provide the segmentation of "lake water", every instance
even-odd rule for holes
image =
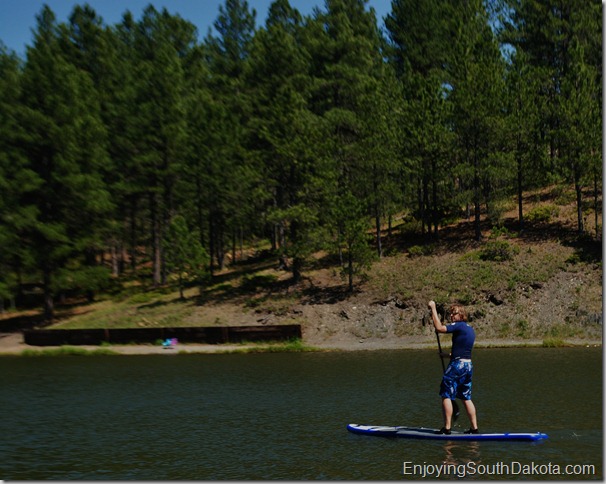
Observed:
[[[602,415],[602,348],[512,349],[476,349],[474,353],[474,395],[481,431],[542,431],[551,437],[544,442],[451,442],[392,439],[351,434],[345,430],[348,423],[441,427],[440,399],[437,393],[442,370],[436,351],[422,350],[285,354],[56,357],[0,357],[0,480],[273,480],[363,480],[422,479],[421,471],[431,475],[443,463],[453,464],[448,468],[481,479],[602,479],[603,426]],[[461,430],[468,428],[467,418],[463,414],[457,423]],[[554,475],[558,472],[582,472],[578,475]]]

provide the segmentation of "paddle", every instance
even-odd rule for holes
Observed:
[[[442,351],[440,339],[438,331],[436,330],[435,332],[437,340],[440,359],[442,365],[443,371],[444,374],[446,370],[445,364],[443,358],[445,356]],[[452,400],[453,410],[453,414],[452,419],[453,423],[458,418],[460,411],[459,413],[459,408],[457,403],[456,400]]]

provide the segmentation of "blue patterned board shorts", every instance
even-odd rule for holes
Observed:
[[[448,398],[452,400],[456,398],[464,400],[471,400],[472,381],[473,367],[470,361],[464,362],[459,360],[455,360],[450,363],[445,372],[440,387],[440,395],[444,398]]]

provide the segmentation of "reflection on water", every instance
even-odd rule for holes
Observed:
[[[416,441],[355,435],[345,430],[348,423],[441,427],[441,412],[438,391],[441,369],[432,351],[394,351],[308,354],[208,355],[108,357],[0,358],[0,478],[9,480],[76,479],[132,480],[319,479],[376,480],[414,478],[403,473],[404,462],[420,465],[465,464],[492,466],[501,462],[555,462],[563,464],[595,464],[597,477],[602,477],[602,381],[601,349],[478,349],[475,354],[474,396],[480,424],[484,431],[544,431],[551,436],[545,443]],[[469,428],[465,416],[460,417],[457,430]]]
[[[470,441],[465,443],[459,442],[446,442],[444,445],[444,454],[443,463],[452,465],[465,464],[471,461],[477,464],[481,464],[480,446],[479,442]]]
[[[440,442],[441,449],[436,449],[437,451],[434,459],[428,459],[421,462],[404,460],[402,470],[403,477],[408,478],[424,479],[451,478],[463,478],[472,476],[476,474],[479,468],[481,472],[485,467],[482,462],[479,442],[468,441],[464,442],[453,442]]]

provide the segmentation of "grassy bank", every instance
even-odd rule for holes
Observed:
[[[428,299],[446,302],[458,301],[472,308],[472,317],[480,323],[480,333],[489,338],[530,337],[568,338],[581,336],[594,328],[586,319],[601,313],[602,290],[601,283],[601,263],[575,260],[576,248],[549,241],[530,244],[519,238],[510,238],[506,242],[517,251],[510,261],[494,261],[482,259],[482,247],[472,247],[459,251],[436,250],[434,254],[412,257],[406,253],[384,258],[375,263],[357,294],[348,295],[343,292],[341,278],[330,269],[316,269],[309,271],[309,279],[299,287],[285,284],[290,274],[264,269],[255,276],[266,279],[265,286],[249,288],[250,273],[237,274],[237,267],[225,272],[231,276],[231,280],[206,287],[202,293],[197,287],[186,290],[184,299],[180,299],[177,291],[168,287],[130,296],[106,296],[94,303],[67,308],[53,327],[64,329],[119,328],[197,326],[221,326],[247,324],[279,323],[312,324],[301,305],[329,305],[331,297],[354,306],[397,298],[403,306],[422,308]],[[549,311],[532,315],[527,312],[538,304],[536,297],[553,303]],[[396,336],[418,333],[413,325],[403,323],[396,332]],[[496,315],[497,324],[483,324],[487,316]],[[340,320],[326,322],[337,326]],[[361,338],[372,335],[360,333]]]
[[[167,350],[161,346],[145,344],[137,345],[110,345],[104,344],[97,348],[89,346],[83,347],[67,345],[45,348],[29,348],[16,352],[3,353],[0,349],[0,355],[8,356],[37,357],[95,356],[122,355],[177,354],[210,354],[265,353],[293,353],[327,351],[322,349],[305,344],[301,339],[293,339],[285,342],[251,343],[246,342],[236,345],[231,344],[219,345],[179,345],[178,349],[172,349]]]
[[[405,339],[431,335],[431,328],[425,324],[427,301],[433,299],[444,304],[459,302],[467,306],[479,340],[514,339],[521,345],[530,340],[543,341],[545,346],[562,346],[572,339],[602,340],[602,259],[601,240],[576,234],[574,205],[558,191],[527,194],[527,214],[540,214],[529,218],[524,232],[518,232],[514,205],[497,227],[484,220],[482,241],[475,241],[471,220],[461,220],[441,228],[437,236],[421,238],[419,225],[408,219],[395,220],[390,231],[385,228],[383,240],[384,256],[376,260],[352,293],[348,292],[337,259],[325,253],[316,253],[304,267],[305,278],[297,284],[292,283],[291,274],[278,268],[276,256],[263,245],[250,247],[245,257],[216,274],[212,282],[202,288],[189,286],[182,300],[175,284],[153,289],[147,280],[120,279],[112,293],[99,294],[95,302],[74,301],[58,308],[54,328],[69,329],[258,325],[267,324],[300,324],[303,329],[303,346],[320,346],[327,341],[335,344],[371,340]],[[249,351],[304,351],[296,346],[255,348]],[[5,315],[4,319],[21,315],[17,313]]]
[[[21,356],[30,357],[38,357],[42,356],[46,357],[51,356],[88,356],[111,355],[117,355],[118,353],[108,348],[103,347],[96,349],[88,349],[74,346],[64,345],[66,346],[40,349],[25,349],[20,354]]]

